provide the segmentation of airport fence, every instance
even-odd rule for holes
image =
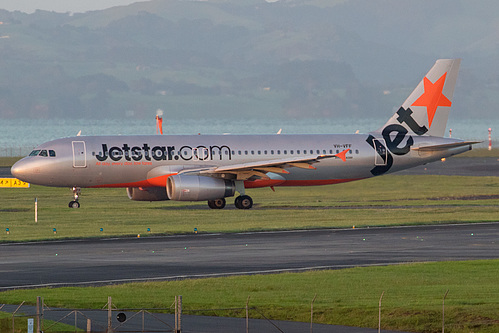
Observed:
[[[42,297],[37,297],[36,306],[26,306],[24,302],[9,309],[4,309],[5,305],[0,305],[0,311],[7,311],[12,312],[11,329],[12,333],[22,332],[37,333],[85,332],[90,333],[147,332],[172,332],[179,333],[183,331],[182,324],[185,317],[182,307],[182,296],[176,296],[170,308],[119,309],[112,302],[112,298],[108,296],[108,302],[101,310],[89,309],[81,309],[75,310],[51,308],[45,304]],[[245,318],[232,318],[237,321],[231,324],[234,332],[250,332],[250,312],[256,312],[268,323],[266,331],[285,332],[275,322],[269,319],[255,307],[249,307],[249,296],[246,305],[240,308],[235,308],[192,310],[188,311],[190,320],[199,316],[193,315],[199,312],[216,314],[217,311],[230,311],[235,315],[245,313]],[[203,322],[196,324],[201,328],[193,331],[203,331]],[[261,325],[253,331],[262,332]],[[202,317],[201,321],[210,317]],[[216,317],[211,317],[216,320]]]
[[[1,147],[0,150],[0,157],[23,157],[29,154],[33,149],[33,147],[30,147],[26,146],[24,147]]]
[[[258,307],[250,306],[250,296],[242,307],[236,308],[192,310],[183,311],[182,296],[176,296],[170,308],[162,308],[120,309],[113,304],[112,298],[108,296],[108,302],[100,309],[81,309],[75,310],[51,308],[45,304],[42,297],[37,297],[35,306],[26,306],[24,302],[17,306],[9,305],[10,309],[4,309],[4,305],[0,305],[0,312],[9,311],[12,315],[10,327],[5,327],[0,320],[0,330],[4,332],[51,333],[74,332],[100,333],[137,332],[204,332],[208,326],[221,332],[285,332],[287,328],[282,325],[296,325],[290,330],[303,332],[307,331],[314,332],[314,328],[321,325],[314,324],[314,304],[317,294],[310,301],[310,323],[294,323],[270,320]],[[452,331],[454,325],[445,323],[445,302],[449,289],[441,297],[441,331],[445,332],[446,327]],[[378,332],[382,332],[382,303],[385,292],[383,291],[379,298],[378,309]],[[321,332],[341,331],[342,326],[329,326],[327,327],[319,327]],[[217,311],[225,313],[230,312],[234,318],[217,317]],[[189,326],[188,330],[184,330],[184,326]]]

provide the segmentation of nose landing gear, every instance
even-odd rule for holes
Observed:
[[[79,187],[73,187],[72,189],[74,200],[70,201],[68,205],[69,208],[80,208],[80,204],[78,200],[81,193],[81,188]]]

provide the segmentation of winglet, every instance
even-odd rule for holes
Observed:
[[[343,161],[345,162],[346,160],[346,153],[351,150],[349,149],[347,149],[343,151],[334,155],[334,156],[338,157]]]

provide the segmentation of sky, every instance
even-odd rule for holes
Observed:
[[[17,10],[28,13],[32,13],[38,9],[50,11],[54,11],[63,13],[67,12],[71,12],[75,13],[80,12],[84,12],[94,10],[100,10],[116,6],[127,5],[136,2],[147,1],[145,0],[2,0],[0,3],[0,9],[5,9],[9,11],[15,11]]]

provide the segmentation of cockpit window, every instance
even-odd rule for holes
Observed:
[[[29,154],[29,156],[33,156],[50,157],[56,157],[56,153],[55,150],[34,150]]]

